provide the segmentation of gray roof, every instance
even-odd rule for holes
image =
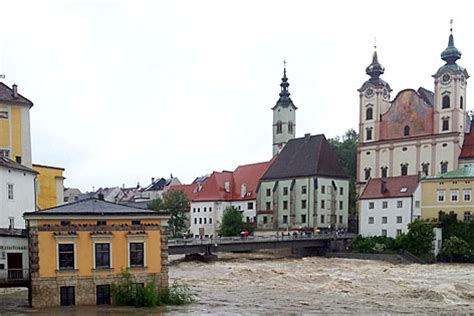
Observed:
[[[16,162],[8,158],[1,156],[0,157],[0,167],[4,167],[14,169],[31,173],[37,174],[38,172],[34,170]]]
[[[13,90],[2,82],[0,82],[0,101],[4,101],[23,104],[27,105],[30,107],[34,105],[31,101],[19,94],[18,95],[17,97],[13,97]]]
[[[12,229],[0,228],[0,236],[15,237],[27,238],[27,233],[26,229]]]
[[[347,179],[348,177],[345,172],[335,153],[323,134],[312,136],[308,134],[301,138],[291,139],[283,148],[264,175],[261,180],[285,179],[298,177],[321,176],[325,176],[335,178]]]
[[[100,215],[166,215],[167,213],[141,209],[114,203],[92,198],[93,199],[84,200],[51,208],[35,212],[29,212],[23,214],[25,215]]]
[[[434,103],[434,93],[431,91],[422,87],[420,87],[417,92],[424,100],[429,106],[433,107]]]

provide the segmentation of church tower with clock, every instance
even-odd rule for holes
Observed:
[[[391,87],[379,77],[384,73],[384,67],[379,63],[376,50],[374,52],[371,64],[366,68],[366,72],[370,77],[358,91],[360,100],[359,141],[357,153],[357,186],[359,194],[370,178],[385,178],[423,174],[431,176],[457,169],[465,134],[470,131],[470,122],[466,109],[466,81],[469,77],[467,71],[457,63],[462,54],[455,46],[451,28],[447,48],[441,53],[441,58],[445,63],[434,75],[434,92],[424,88],[400,90],[392,100],[390,99]]]
[[[272,129],[273,133],[273,157],[279,153],[289,140],[295,138],[295,130],[296,126],[295,121],[295,112],[297,109],[290,97],[288,79],[286,75],[286,61],[285,63],[282,81],[280,85],[281,89],[278,100],[272,109],[273,113],[273,125]]]

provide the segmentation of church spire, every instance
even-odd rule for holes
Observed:
[[[279,94],[279,98],[275,106],[275,107],[280,106],[285,107],[292,106],[296,108],[293,103],[290,97],[290,94],[288,89],[289,85],[287,76],[286,71],[286,60],[284,60],[283,63],[284,65],[282,81],[280,85],[281,89],[280,93]]]
[[[448,41],[448,47],[442,52],[441,56],[442,60],[446,61],[447,64],[455,64],[457,60],[461,58],[461,53],[454,45],[454,40],[452,32],[453,30],[452,26],[453,22],[451,19],[450,23],[451,23],[449,40]]]
[[[384,67],[379,63],[378,58],[377,51],[377,47],[378,46],[374,45],[374,50],[372,58],[372,63],[366,68],[366,72],[371,78],[373,80],[379,79],[380,75],[384,73]]]

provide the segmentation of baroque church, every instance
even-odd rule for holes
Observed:
[[[372,63],[366,68],[366,72],[370,77],[359,90],[360,102],[359,140],[357,155],[357,185],[359,193],[370,178],[381,178],[416,175],[433,175],[458,169],[458,162],[466,133],[470,133],[471,123],[466,110],[466,81],[469,77],[467,70],[456,63],[461,57],[461,52],[455,47],[452,28],[447,47],[441,54],[441,58],[445,63],[434,73],[434,92],[421,87],[417,90],[405,89],[401,91],[390,102],[392,89],[388,83],[380,78],[385,69],[379,62],[376,49],[373,54]]]

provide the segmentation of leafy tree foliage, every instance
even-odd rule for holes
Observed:
[[[185,231],[186,227],[186,212],[189,207],[189,202],[184,191],[180,190],[170,190],[164,195],[164,199],[162,201],[159,197],[147,204],[148,208],[156,211],[167,210],[170,214],[170,218],[168,222],[169,227],[172,237],[178,237]]]
[[[451,261],[459,261],[463,262],[465,261],[469,261],[473,255],[472,251],[468,243],[464,239],[454,236],[452,236],[444,242],[443,249],[443,254]]]
[[[456,213],[453,212],[448,214],[441,212],[439,218],[439,220],[443,229],[443,254],[449,261],[466,262],[474,262],[474,220],[467,222],[458,221]],[[466,243],[468,250],[463,248]]]
[[[433,230],[434,226],[431,224],[420,220],[416,220],[408,225],[409,230],[406,236],[404,241],[405,249],[412,253],[414,255],[419,257],[423,259],[430,259],[427,261],[431,261],[431,259],[433,248],[433,244],[434,234]]]
[[[242,219],[242,216],[239,210],[232,206],[228,206],[224,211],[222,222],[220,228],[220,234],[223,236],[239,236],[242,231],[246,229]]]

